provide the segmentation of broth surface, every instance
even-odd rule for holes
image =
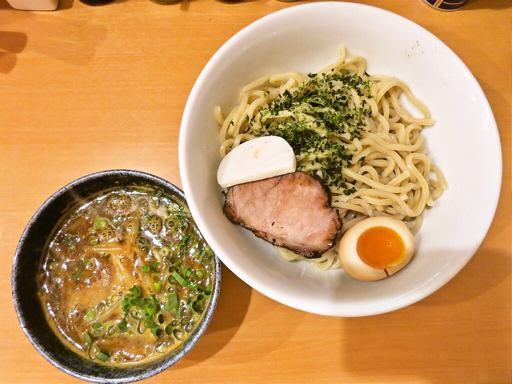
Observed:
[[[44,252],[38,277],[40,299],[50,324],[61,340],[85,358],[109,365],[124,366],[159,358],[180,346],[199,323],[209,303],[215,277],[213,253],[197,230],[186,205],[182,200],[155,189],[136,187],[130,188],[117,188],[100,194],[66,215],[57,227]]]

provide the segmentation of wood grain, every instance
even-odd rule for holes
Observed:
[[[0,1],[0,258],[0,301],[3,306],[0,328],[0,383],[74,383],[78,381],[53,368],[31,346],[18,325],[11,301],[10,278],[12,258],[20,232],[35,209],[57,188],[85,173],[110,168],[130,168],[148,171],[179,184],[177,145],[180,118],[188,93],[203,66],[224,41],[246,25],[260,17],[290,4],[269,0],[228,3],[210,0],[199,0],[165,7],[149,0],[126,0],[99,7],[87,6],[77,0],[62,0],[60,11],[45,13],[14,11]],[[512,55],[511,50],[512,2],[508,0],[473,0],[461,11],[449,13],[434,11],[417,0],[373,0],[364,2],[388,9],[421,24],[442,39],[470,66],[490,101],[498,123],[503,147],[504,173],[500,203],[491,229],[475,257],[449,284],[421,302],[394,313],[366,318],[344,319],[315,316],[288,308],[258,294],[225,269],[220,302],[211,326],[194,350],[173,368],[145,382],[150,383],[337,383],[512,383],[511,255],[512,247],[511,139]]]

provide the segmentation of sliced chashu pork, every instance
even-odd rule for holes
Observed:
[[[303,172],[292,173],[234,186],[228,189],[224,209],[226,216],[233,222],[250,230],[257,236],[277,246],[286,248],[296,253],[309,258],[319,257],[333,246],[341,227],[341,222],[336,210],[330,206],[330,196],[328,191],[318,179]]]

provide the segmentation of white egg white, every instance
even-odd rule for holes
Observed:
[[[380,280],[397,272],[407,265],[412,258],[415,248],[415,241],[414,236],[406,225],[402,221],[388,217],[371,217],[361,221],[356,224],[345,233],[340,241],[338,248],[338,252],[342,266],[349,275],[357,279],[368,281]],[[357,242],[362,233],[373,227],[386,227],[396,232],[401,238],[404,244],[406,253],[402,262],[398,265],[385,269],[374,268],[366,264],[359,256],[357,250]]]

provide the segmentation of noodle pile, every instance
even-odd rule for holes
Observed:
[[[336,163],[335,171],[342,182],[328,182],[325,163],[332,152],[324,151],[296,153],[298,169],[321,177],[331,190],[333,207],[337,209],[343,224],[343,232],[362,219],[372,216],[390,216],[403,221],[416,233],[421,226],[424,209],[431,207],[447,187],[446,181],[440,169],[430,161],[422,134],[423,128],[434,124],[428,108],[414,96],[408,86],[397,78],[386,76],[371,76],[366,73],[366,60],[361,57],[347,57],[345,48],[342,48],[339,60],[316,74],[289,73],[265,76],[254,81],[241,89],[239,103],[225,117],[220,107],[215,107],[215,116],[220,126],[220,153],[223,157],[236,146],[257,136],[275,134],[282,136],[280,130],[271,130],[278,122],[287,120],[293,125],[296,120],[302,122],[300,135],[309,130],[315,131],[346,150],[349,155]],[[289,98],[307,91],[308,84],[324,80],[345,93],[346,103],[351,113],[346,114],[353,126],[362,125],[362,130],[348,129],[339,132],[325,131],[323,124],[316,124],[303,104],[269,115],[268,110]],[[322,270],[340,268],[335,246],[318,259],[306,259]],[[400,97],[404,97],[421,112],[421,117],[412,116],[402,104]],[[282,256],[288,260],[303,260],[303,257],[284,249],[279,249]],[[337,81],[333,84],[330,80],[334,74]]]

